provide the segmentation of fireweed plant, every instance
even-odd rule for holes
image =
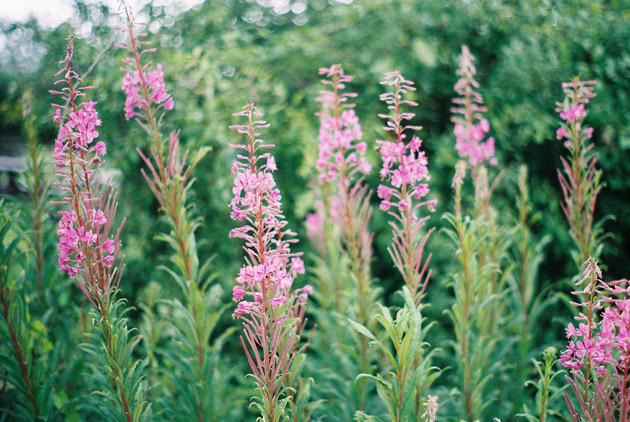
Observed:
[[[432,211],[436,200],[422,200],[429,192],[428,182],[430,178],[427,165],[428,163],[425,152],[421,149],[422,141],[414,134],[409,142],[405,142],[407,135],[405,131],[421,130],[420,127],[405,124],[405,120],[411,120],[416,114],[402,111],[401,105],[418,106],[414,102],[403,99],[405,92],[414,91],[413,82],[405,80],[398,72],[387,74],[382,84],[393,87],[393,91],[381,95],[381,100],[385,102],[392,115],[380,113],[379,117],[389,120],[383,130],[393,132],[396,141],[377,141],[383,164],[380,174],[382,180],[390,183],[378,185],[377,195],[381,200],[380,208],[388,213],[393,219],[390,223],[393,229],[393,244],[388,250],[405,284],[409,289],[417,307],[420,303],[431,273],[429,267],[430,257],[424,259],[424,248],[433,228],[422,235],[421,230],[429,216],[419,216],[418,211],[424,207]]]
[[[379,114],[388,121],[383,130],[393,133],[394,141],[377,141],[383,164],[380,174],[383,182],[378,188],[377,194],[381,200],[380,208],[392,217],[393,239],[392,245],[388,250],[405,284],[401,292],[405,306],[397,312],[394,319],[388,308],[379,304],[380,313],[375,316],[392,345],[388,346],[366,328],[355,323],[361,333],[371,340],[370,346],[376,346],[386,357],[391,367],[388,371],[381,371],[375,376],[366,373],[360,376],[375,381],[379,396],[387,408],[389,420],[393,422],[428,420],[434,420],[437,409],[437,398],[424,402],[424,396],[432,382],[439,374],[437,368],[431,367],[431,352],[427,353],[428,345],[424,340],[428,327],[423,327],[421,314],[422,300],[431,272],[428,268],[430,257],[424,258],[424,248],[433,228],[421,233],[428,216],[419,215],[421,210],[428,207],[431,212],[436,201],[423,199],[429,192],[428,182],[429,176],[426,154],[421,148],[422,142],[418,136],[412,134],[411,139],[406,142],[407,134],[421,128],[405,123],[416,115],[403,111],[402,106],[417,106],[414,102],[403,99],[405,93],[415,90],[412,83],[397,72],[387,74],[382,84],[393,87],[393,91],[381,95],[381,100],[385,102],[392,114]]]
[[[594,215],[597,197],[601,189],[600,179],[602,174],[601,170],[597,169],[598,153],[593,151],[594,145],[590,140],[593,133],[593,128],[585,126],[585,119],[587,112],[585,106],[596,95],[593,90],[594,81],[581,81],[577,77],[570,82],[563,83],[562,87],[565,94],[564,102],[558,102],[556,110],[562,121],[561,125],[556,132],[556,138],[563,141],[569,153],[567,158],[561,157],[562,169],[558,169],[558,175],[564,199],[562,206],[563,211],[569,223],[571,236],[577,249],[571,253],[577,267],[591,256],[598,257],[601,251],[603,230],[602,225],[603,221],[595,222]]]
[[[619,280],[606,283],[602,279],[602,273],[595,258],[589,257],[583,264],[583,278],[576,283],[580,290],[572,292],[580,302],[572,302],[579,312],[575,318],[577,327],[572,323],[568,324],[566,332],[569,343],[566,349],[561,355],[560,360],[569,373],[566,377],[570,388],[565,390],[566,403],[573,421],[613,421],[626,422],[630,420],[630,301],[628,297],[630,286],[627,280]]]
[[[80,340],[80,335],[75,328],[79,320],[76,308],[69,306],[71,282],[63,277],[56,262],[57,238],[52,218],[51,189],[50,155],[41,147],[31,107],[32,97],[28,92],[22,96],[24,128],[28,143],[27,156],[27,168],[24,174],[23,185],[29,198],[18,208],[0,201],[0,272],[0,386],[0,420],[56,420],[72,414],[77,400],[83,392],[70,382],[80,376],[82,369],[83,351],[76,347]]]
[[[329,68],[323,68],[318,72],[328,78],[321,81],[326,85],[330,85],[331,89],[322,91],[318,100],[322,105],[322,111],[317,115],[321,118],[319,140],[319,155],[317,163],[318,179],[322,186],[323,191],[328,193],[323,196],[325,217],[341,232],[342,246],[350,261],[350,267],[355,285],[352,293],[358,295],[358,303],[354,304],[356,319],[362,324],[366,324],[369,317],[371,294],[371,284],[370,265],[372,236],[368,229],[371,213],[369,206],[369,189],[362,181],[362,177],[372,170],[365,157],[367,146],[366,142],[361,142],[362,133],[358,117],[354,110],[354,104],[349,103],[349,99],[355,97],[356,93],[342,92],[346,84],[352,80],[352,76],[346,75],[340,65],[334,65]]]
[[[96,331],[88,335],[92,342],[85,347],[95,361],[94,376],[100,383],[97,404],[104,415],[113,420],[124,420],[131,422],[143,421],[150,407],[144,400],[141,378],[143,364],[133,358],[132,354],[140,338],[131,334],[124,315],[128,310],[123,299],[116,300],[123,267],[119,259],[121,225],[116,229],[113,223],[117,206],[115,192],[100,179],[98,171],[107,149],[104,141],[96,141],[99,135],[97,128],[101,123],[93,101],[82,101],[89,87],[82,87],[83,80],[70,68],[73,55],[73,37],[69,41],[65,59],[61,62],[63,66],[56,76],[63,76],[55,83],[64,87],[51,93],[61,96],[62,104],[52,104],[56,111],[52,120],[60,126],[54,149],[54,160],[59,181],[55,183],[65,196],[57,203],[63,207],[57,231],[59,238],[59,268],[72,278],[95,309],[93,320]]]
[[[231,230],[230,237],[245,240],[245,264],[239,272],[233,291],[233,298],[237,305],[232,317],[241,319],[245,328],[241,341],[255,381],[258,395],[252,398],[253,404],[259,409],[261,416],[258,420],[266,422],[277,422],[286,420],[285,409],[290,399],[285,382],[295,357],[304,321],[304,309],[308,295],[313,292],[310,285],[293,290],[294,277],[305,272],[304,265],[299,253],[291,252],[290,245],[296,243],[295,233],[285,228],[287,224],[281,210],[281,197],[272,174],[277,168],[273,155],[264,151],[274,147],[260,140],[260,130],[269,126],[266,122],[259,120],[262,115],[251,102],[234,116],[247,118],[247,124],[229,126],[233,130],[246,136],[246,143],[231,145],[239,152],[231,170],[235,177],[231,205],[231,218],[245,224]]]
[[[348,318],[374,330],[373,317],[378,291],[372,284],[370,268],[372,255],[372,233],[368,230],[372,212],[369,203],[370,191],[362,178],[372,170],[365,156],[368,144],[362,140],[362,130],[351,99],[356,97],[356,93],[344,91],[354,77],[346,74],[340,65],[333,65],[329,68],[321,68],[318,73],[324,76],[322,83],[328,88],[321,91],[317,99],[323,108],[316,114],[320,119],[318,154],[316,165],[317,181],[313,183],[317,211],[306,217],[307,233],[319,253],[312,270],[316,287],[315,298],[318,305],[315,311],[318,322],[314,351],[331,351],[319,356],[322,367],[326,368],[326,381],[318,384],[322,395],[331,405],[328,417],[341,420],[351,420],[355,411],[366,407],[367,387],[365,380],[352,382],[359,374],[369,372],[369,365],[374,353],[368,347],[368,339],[348,327]]]
[[[173,363],[173,367],[164,371],[169,381],[165,391],[156,391],[154,395],[160,397],[158,410],[167,410],[164,417],[176,417],[189,421],[221,421],[231,404],[222,394],[231,377],[218,367],[219,352],[224,340],[234,329],[228,329],[211,343],[210,338],[224,309],[216,299],[221,295],[220,288],[210,288],[210,260],[200,264],[195,233],[201,222],[189,200],[193,183],[192,172],[207,152],[208,148],[200,148],[191,160],[187,151],[181,154],[178,131],[171,132],[166,143],[160,131],[160,124],[164,111],[174,108],[172,96],[167,92],[161,65],[157,64],[152,71],[152,61],[143,62],[149,54],[155,51],[144,38],[147,34],[134,32],[134,24],[130,10],[126,7],[128,42],[120,47],[128,51],[130,56],[124,60],[122,88],[126,95],[125,117],[136,121],[145,131],[151,142],[149,155],[137,150],[148,170],[142,170],[142,175],[159,204],[171,231],[157,236],[170,246],[173,252],[170,258],[171,266],[165,268],[182,292],[182,299],[168,300],[170,319],[166,322],[154,314],[141,328],[144,335],[146,348],[151,358],[152,377],[158,379],[157,367],[161,367],[156,351],[162,329],[170,332],[169,342],[174,345],[161,358]]]
[[[490,186],[486,164],[497,165],[494,155],[494,141],[491,137],[483,141],[490,128],[483,114],[486,110],[481,94],[475,90],[480,86],[475,79],[476,70],[473,57],[467,47],[463,45],[455,90],[458,95],[453,101],[455,105],[452,109],[457,151],[462,159],[457,164],[453,184],[455,199],[455,214],[444,215],[452,227],[445,231],[456,248],[460,268],[452,275],[451,284],[456,301],[448,312],[454,326],[456,340],[453,344],[459,383],[458,393],[461,398],[459,416],[468,422],[481,418],[484,410],[494,400],[494,394],[488,390],[488,383],[492,378],[501,379],[495,371],[501,368],[498,343],[499,339],[495,334],[507,320],[504,305],[505,283],[511,268],[500,269],[508,250],[507,237],[502,228],[497,222],[497,214],[491,205],[490,199],[498,181],[498,176]],[[469,167],[474,185],[474,205],[472,215],[465,214],[462,202],[462,189]]]

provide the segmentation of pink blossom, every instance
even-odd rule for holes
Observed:
[[[559,140],[565,137],[569,136],[569,133],[564,126],[563,126],[556,130],[556,138]]]
[[[102,210],[98,209],[99,210],[92,210],[92,218],[95,224],[100,226],[105,224],[107,222],[107,218],[106,218],[104,213]]]
[[[475,79],[476,71],[474,64],[474,57],[466,46],[462,46],[462,54],[460,60],[460,67],[457,72],[460,77],[455,86],[455,90],[459,97],[452,99],[455,106],[450,110],[453,112],[454,132],[456,139],[456,149],[461,158],[467,158],[469,163],[474,167],[481,165],[486,161],[492,166],[497,166],[498,160],[494,156],[495,152],[494,137],[483,141],[490,130],[490,125],[487,119],[483,118],[483,113],[487,110],[484,104],[482,96],[475,90],[479,85]]]
[[[167,110],[173,109],[174,103],[172,96],[166,91],[166,87],[164,81],[164,74],[161,64],[157,64],[156,69],[147,73],[150,63],[139,70],[131,70],[123,68],[125,74],[122,81],[121,90],[126,94],[125,109],[125,117],[128,121],[139,113],[147,118],[158,109],[162,107]],[[136,57],[138,58],[143,54],[155,51],[150,49],[146,49],[138,54],[138,46],[149,44],[145,41],[139,41],[130,30],[130,44],[124,46],[133,56],[123,60],[123,63],[137,68]],[[155,110],[151,113],[146,109],[155,107]]]
[[[306,215],[307,237],[312,240],[317,238],[323,236],[323,224],[322,219],[320,214],[316,213],[310,213]],[[316,208],[320,208],[317,206],[316,204]]]
[[[390,188],[384,185],[379,185],[377,189],[377,193],[378,197],[388,201],[394,193],[394,191]]]
[[[389,213],[394,219],[392,223],[394,240],[389,251],[397,268],[404,278],[415,299],[419,303],[428,279],[424,273],[426,265],[422,266],[424,244],[428,236],[417,236],[427,217],[419,218],[418,214],[421,208],[426,206],[431,212],[436,201],[423,201],[424,197],[429,194],[429,187],[427,183],[429,179],[428,162],[425,152],[421,149],[423,141],[414,134],[409,142],[405,142],[408,132],[421,129],[406,123],[416,115],[401,111],[403,106],[416,104],[404,99],[404,94],[415,89],[412,82],[407,80],[397,72],[388,73],[382,84],[394,87],[394,90],[381,95],[381,99],[387,104],[389,110],[395,110],[393,115],[382,114],[378,116],[388,119],[384,131],[394,132],[395,141],[377,141],[383,164],[380,172],[382,183],[377,190],[377,195],[381,200],[380,209]],[[391,186],[386,187],[387,181]]]
[[[242,299],[245,295],[245,292],[241,285],[237,285],[233,287],[233,297],[234,301],[238,301]]]
[[[568,124],[576,121],[581,118],[586,116],[586,112],[583,104],[579,103],[580,104],[575,104],[565,107],[559,114],[561,119],[565,120]]]
[[[587,138],[591,138],[593,133],[593,128],[591,127],[589,127],[584,129],[584,133]]]
[[[104,155],[106,154],[106,145],[104,142],[100,141],[98,142],[97,142],[94,148],[94,149],[97,154]]]
[[[233,289],[233,297],[238,304],[233,314],[233,318],[241,318],[244,326],[244,335],[241,339],[249,364],[261,394],[276,407],[285,389],[278,386],[289,371],[296,352],[303,323],[305,308],[306,294],[304,289],[292,289],[295,275],[305,273],[304,264],[298,254],[291,251],[291,245],[297,241],[295,234],[286,228],[286,222],[281,209],[280,194],[273,177],[277,165],[269,152],[270,145],[265,145],[260,137],[260,131],[269,126],[260,119],[261,113],[251,103],[235,116],[247,117],[247,125],[235,125],[230,128],[248,137],[245,143],[231,146],[239,151],[233,167],[234,179],[233,198],[230,204],[235,221],[248,221],[232,231],[231,236],[245,240],[246,263],[241,269],[236,279],[237,284]],[[254,302],[242,300],[245,296],[254,296]]]
[[[628,280],[622,280],[606,283],[601,280],[602,273],[593,257],[584,262],[584,277],[576,284],[585,286],[583,290],[572,293],[577,296],[587,294],[590,298],[588,302],[575,305],[585,308],[585,313],[581,312],[575,319],[580,322],[577,329],[571,322],[567,328],[567,336],[570,340],[567,348],[560,357],[561,363],[568,369],[576,371],[586,364],[596,366],[598,376],[603,376],[607,371],[609,365],[614,368],[613,372],[623,371],[627,364],[630,356],[630,338],[627,331],[630,326],[630,301],[627,297],[626,289],[618,287],[625,284]],[[603,295],[603,299],[596,298]]]
[[[104,251],[108,254],[112,254],[115,250],[115,245],[113,240],[111,239],[107,239],[103,244],[102,246]]]
[[[287,300],[286,296],[277,296],[279,297],[274,297],[271,302],[273,307],[279,306],[284,304]]]
[[[354,78],[345,74],[342,67],[334,64],[331,68],[320,69],[320,73],[331,79],[324,82],[333,85],[334,91],[322,91],[318,101],[322,104],[323,112],[318,114],[321,118],[319,141],[319,156],[317,162],[317,168],[320,173],[319,178],[320,182],[347,177],[351,177],[354,173],[366,174],[371,171],[371,167],[364,158],[367,147],[366,142],[358,142],[362,137],[362,133],[358,118],[353,108],[354,104],[348,102],[349,99],[357,95],[353,93],[345,93],[340,90]]]
[[[259,130],[268,127],[267,123],[252,120],[261,114],[251,103],[236,115],[248,117],[249,126],[236,125],[231,128],[250,137],[247,145],[232,145],[237,149],[244,150],[248,153],[239,156],[234,165],[236,170],[233,189],[234,196],[230,204],[232,211],[232,218],[237,221],[247,220],[252,223],[231,230],[230,236],[245,239],[250,264],[242,267],[236,280],[239,285],[235,287],[235,300],[240,300],[247,294],[259,294],[272,304],[283,303],[294,298],[291,288],[295,274],[304,274],[304,264],[297,254],[291,252],[290,244],[295,242],[294,233],[285,229],[286,223],[281,211],[280,194],[273,176],[276,166],[275,162],[262,140],[257,138]],[[264,233],[263,237],[259,239],[259,233]]]
[[[234,317],[239,317],[245,314],[249,314],[252,310],[256,304],[254,302],[242,301],[240,302],[239,302],[236,309],[233,314]]]
[[[74,279],[81,290],[92,303],[107,304],[112,290],[117,288],[123,270],[113,266],[120,245],[119,236],[121,228],[114,234],[109,233],[112,225],[107,223],[113,221],[115,209],[111,190],[100,187],[102,183],[94,177],[101,161],[99,155],[105,155],[106,147],[103,141],[92,143],[99,135],[97,128],[102,124],[93,101],[81,101],[88,89],[81,86],[83,82],[70,66],[73,52],[72,40],[68,47],[64,66],[57,74],[65,77],[56,83],[67,85],[62,91],[50,91],[54,94],[60,95],[62,104],[54,105],[55,114],[52,120],[58,124],[59,130],[53,153],[56,168],[57,184],[66,195],[58,203],[62,205],[57,232],[59,239],[59,262],[60,269]],[[66,117],[60,112],[66,110]]]
[[[293,271],[294,271],[298,274],[304,274],[305,270],[304,263],[301,258],[297,257],[295,257],[291,259],[291,267]]]

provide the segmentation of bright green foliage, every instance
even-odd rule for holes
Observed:
[[[364,378],[374,381],[380,399],[385,405],[388,415],[388,419],[392,422],[407,422],[418,421],[420,416],[425,411],[423,401],[430,386],[440,373],[438,368],[431,366],[431,358],[437,349],[429,350],[430,345],[424,340],[430,327],[423,327],[421,314],[415,303],[407,286],[401,291],[405,304],[397,313],[394,320],[389,309],[379,304],[380,313],[376,314],[375,318],[381,326],[387,340],[383,341],[376,337],[369,329],[351,320],[353,328],[370,340],[370,346],[376,348],[385,358],[386,366],[374,376],[369,374],[360,374],[358,378]]]
[[[2,382],[9,383],[13,388],[6,392],[7,405],[13,401],[14,405],[10,412],[15,418],[30,421],[35,421],[51,407],[51,398],[45,389],[41,391],[41,377],[46,374],[41,372],[41,368],[33,368],[36,364],[33,358],[35,343],[36,334],[45,335],[45,330],[40,321],[31,321],[26,306],[23,289],[25,284],[25,271],[16,272],[12,267],[14,255],[21,238],[10,232],[11,220],[3,215],[0,219],[0,307],[2,318],[0,329],[2,340],[0,355],[3,365]],[[43,403],[40,399],[40,390],[43,394]],[[6,239],[9,232],[13,238]],[[5,208],[4,204],[0,202],[0,207]],[[43,332],[37,332],[43,328]],[[13,396],[13,400],[8,399]]]
[[[502,364],[502,354],[509,340],[506,336],[497,336],[496,333],[505,329],[505,323],[510,320],[510,308],[505,306],[506,283],[512,267],[505,264],[509,241],[490,202],[497,180],[489,188],[486,169],[478,166],[475,182],[474,216],[462,215],[461,193],[464,174],[460,162],[455,180],[455,214],[448,214],[444,216],[453,228],[445,231],[456,249],[459,266],[451,275],[451,285],[454,295],[452,309],[447,312],[453,324],[456,338],[452,345],[457,364],[459,383],[458,390],[459,400],[458,411],[461,418],[470,422],[482,417],[484,410],[496,399],[497,389],[490,388],[490,382],[500,383],[506,366]]]
[[[167,318],[160,315],[155,302],[160,298],[162,291],[161,287],[158,283],[152,282],[140,293],[140,303],[139,307],[142,312],[142,316],[139,322],[139,330],[142,341],[142,350],[148,361],[147,367],[145,371],[147,375],[147,387],[145,391],[147,401],[153,404],[152,408],[153,412],[159,415],[165,401],[165,384],[160,380],[161,370],[161,363],[158,356],[160,352],[161,342],[164,336],[165,331],[169,325]]]
[[[8,266],[3,273],[3,295],[7,312],[3,312],[3,323],[1,329],[0,366],[3,382],[0,408],[8,410],[0,415],[0,420],[34,420],[36,405],[40,420],[54,421],[62,420],[71,422],[77,420],[76,407],[86,393],[77,386],[76,380],[81,378],[84,354],[77,346],[80,334],[75,328],[80,319],[76,308],[70,305],[72,300],[71,281],[63,279],[58,269],[57,260],[55,223],[51,217],[53,209],[50,203],[50,172],[47,153],[40,143],[36,119],[31,112],[32,98],[25,94],[21,102],[27,139],[27,170],[19,182],[29,196],[21,203],[16,204],[19,212],[7,204],[0,205],[0,214],[3,219],[2,247],[5,254],[1,260]],[[15,224],[4,227],[10,216]],[[32,392],[35,404],[28,394],[29,388]],[[20,397],[20,392],[26,393],[27,397]],[[20,374],[20,381],[12,376]],[[18,352],[22,359],[16,360]]]
[[[372,316],[381,291],[370,282],[368,290],[359,295],[357,288],[356,276],[351,270],[351,257],[340,249],[341,236],[330,221],[325,220],[323,224],[323,233],[311,239],[318,253],[311,255],[312,264],[311,268],[314,304],[308,308],[317,323],[312,342],[311,353],[308,357],[307,365],[310,369],[310,373],[317,377],[318,381],[315,385],[314,397],[327,404],[314,412],[316,416],[324,415],[337,420],[351,420],[357,410],[375,411],[375,404],[373,400],[366,400],[373,390],[364,379],[353,382],[359,374],[370,371],[369,363],[376,357],[374,349],[368,347],[368,340],[351,327],[349,320],[359,321],[361,316],[359,301],[364,300],[363,308],[368,310],[371,329],[376,321]]]
[[[562,401],[564,390],[553,383],[557,376],[566,374],[563,369],[555,369],[558,365],[558,361],[556,357],[557,353],[555,348],[549,346],[543,353],[543,361],[532,359],[536,369],[538,380],[534,381],[531,380],[526,383],[527,386],[532,386],[537,390],[536,394],[535,403],[536,413],[533,415],[527,405],[524,406],[524,413],[520,415],[528,420],[528,422],[544,422],[549,420],[553,416],[567,420],[565,412],[557,411],[563,407],[557,401]]]
[[[147,362],[133,358],[134,350],[141,339],[138,335],[134,335],[127,325],[128,321],[125,314],[131,310],[124,299],[117,300],[113,296],[110,304],[100,313],[95,310],[91,312],[92,322],[95,330],[86,335],[89,342],[82,345],[91,357],[91,378],[96,386],[92,404],[98,407],[102,420],[109,420],[135,422],[145,421],[150,408],[144,397],[145,384],[142,375]]]
[[[511,260],[515,263],[515,267],[508,277],[509,295],[507,302],[515,317],[509,327],[516,337],[514,356],[514,367],[516,382],[511,383],[510,389],[514,406],[513,411],[519,411],[522,407],[521,403],[526,396],[523,390],[525,381],[529,378],[531,370],[529,362],[537,353],[539,342],[535,337],[536,323],[541,320],[544,311],[556,301],[555,296],[549,294],[550,290],[553,285],[546,289],[541,289],[538,277],[540,266],[544,259],[544,251],[551,240],[551,236],[545,236],[537,240],[532,232],[532,228],[540,219],[540,214],[531,215],[532,209],[529,199],[528,175],[526,166],[520,166],[518,176],[518,186],[520,194],[517,198],[518,219],[514,225],[511,237],[514,241],[511,246]]]
[[[208,288],[207,282],[205,286],[198,287],[192,283],[189,287],[180,285],[185,294],[183,303],[176,299],[167,301],[170,327],[166,342],[173,345],[163,352],[162,361],[167,365],[164,373],[171,390],[167,394],[169,398],[166,411],[166,421],[176,417],[180,420],[193,421],[223,421],[233,407],[244,404],[242,400],[235,400],[230,393],[230,383],[236,375],[235,371],[228,367],[220,359],[222,348],[226,338],[233,335],[236,330],[235,326],[218,334],[210,341],[220,317],[230,305],[221,305],[221,289],[218,285]],[[184,282],[178,278],[178,283]]]
[[[455,298],[452,309],[448,313],[454,325],[456,341],[452,343],[457,364],[456,377],[462,381],[459,387],[460,412],[470,422],[480,417],[481,412],[491,404],[491,396],[486,393],[487,384],[492,378],[491,365],[496,362],[490,358],[497,348],[497,337],[491,337],[481,328],[489,322],[487,310],[495,306],[498,299],[496,294],[490,295],[486,294],[491,277],[496,270],[495,264],[491,261],[481,266],[477,253],[480,246],[483,221],[449,215],[446,217],[453,226],[453,231],[447,232],[457,247],[457,254],[461,267],[461,272],[452,274],[452,286]]]
[[[307,422],[311,421],[315,410],[323,404],[323,400],[316,401],[312,399],[311,393],[311,389],[315,382],[313,377],[305,378],[300,375],[304,370],[305,363],[307,359],[307,355],[304,350],[309,345],[305,344],[300,352],[295,357],[290,370],[285,379],[285,384],[289,386],[289,394],[290,398],[286,412],[288,417],[291,422]]]

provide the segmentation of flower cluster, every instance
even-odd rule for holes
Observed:
[[[52,120],[60,126],[53,153],[53,157],[57,167],[56,174],[62,180],[56,183],[67,195],[58,203],[67,206],[60,213],[61,217],[58,226],[60,256],[58,262],[61,269],[74,279],[93,304],[109,293],[112,287],[117,287],[121,273],[113,265],[116,259],[120,246],[119,238],[120,228],[114,236],[109,236],[116,207],[115,200],[110,189],[106,188],[96,176],[97,170],[106,151],[106,145],[103,141],[93,142],[100,135],[96,129],[101,123],[95,108],[96,103],[91,101],[79,102],[89,88],[78,86],[83,82],[70,67],[73,51],[71,38],[63,67],[55,76],[64,75],[56,84],[65,84],[61,91],[50,91],[54,94],[60,95],[65,105],[52,104],[56,110]],[[82,281],[78,278],[80,273]]]
[[[343,92],[346,84],[352,80],[351,76],[345,74],[341,65],[333,65],[329,68],[320,68],[319,73],[327,77],[321,81],[326,85],[330,85],[332,89],[321,91],[318,101],[322,104],[322,111],[316,114],[321,119],[320,128],[319,158],[317,162],[317,168],[319,172],[321,208],[320,218],[324,226],[330,223],[341,230],[344,246],[354,262],[360,286],[367,286],[367,263],[371,254],[371,235],[368,229],[371,212],[369,208],[370,189],[362,183],[362,175],[370,173],[371,167],[364,156],[368,145],[364,142],[358,142],[362,136],[358,118],[354,111],[354,104],[348,102],[350,98],[356,97],[356,93]]]
[[[354,110],[354,104],[347,102],[350,98],[355,97],[357,93],[344,93],[345,84],[353,80],[352,76],[346,75],[340,65],[333,65],[329,68],[320,68],[319,73],[329,78],[321,81],[332,86],[332,90],[322,91],[320,96],[317,100],[322,104],[323,112],[317,114],[321,119],[319,139],[319,155],[316,166],[319,173],[319,181],[325,181],[339,179],[340,183],[347,185],[355,173],[369,174],[371,167],[365,158],[367,146],[366,142],[359,142],[362,137],[362,133],[358,118]]]
[[[556,102],[557,107],[556,111],[564,122],[556,131],[556,138],[559,140],[565,139],[564,146],[569,149],[575,149],[579,147],[574,142],[582,142],[592,137],[593,131],[592,127],[583,128],[583,119],[587,114],[585,106],[591,98],[596,96],[593,89],[594,81],[581,81],[577,79],[570,82],[566,82],[562,84],[566,97],[564,102]]]
[[[565,367],[573,371],[577,371],[585,365],[589,368],[596,369],[598,376],[602,376],[607,372],[606,365],[612,365],[615,373],[629,369],[630,347],[630,300],[627,296],[630,292],[630,287],[627,280],[619,280],[608,283],[602,282],[602,275],[596,261],[591,257],[584,264],[584,271],[583,278],[576,284],[585,285],[583,289],[573,294],[590,298],[588,302],[573,304],[584,308],[586,312],[580,312],[576,319],[579,323],[576,328],[571,322],[566,329],[569,344],[566,350],[561,355],[560,360]]]
[[[401,210],[411,208],[411,199],[420,199],[429,193],[428,185],[424,182],[429,180],[428,165],[425,152],[421,150],[422,142],[419,137],[413,136],[410,142],[405,143],[405,130],[421,130],[419,126],[404,125],[404,120],[409,120],[416,115],[412,113],[403,113],[399,110],[401,105],[417,106],[417,103],[401,98],[407,91],[414,91],[413,82],[405,80],[398,72],[387,73],[383,85],[394,86],[394,91],[383,94],[379,98],[385,102],[390,110],[394,110],[394,115],[384,114],[378,116],[389,120],[383,130],[395,132],[396,138],[395,142],[383,141],[377,141],[383,162],[382,170],[380,170],[381,180],[389,180],[394,189],[381,184],[376,193],[382,200],[380,209],[387,211],[393,205],[398,206]],[[391,202],[392,195],[396,198],[396,202]]]
[[[291,288],[296,274],[304,274],[304,265],[299,255],[290,251],[290,244],[296,242],[295,233],[284,229],[286,225],[281,209],[281,196],[272,174],[276,169],[275,160],[270,153],[259,154],[260,150],[273,147],[273,145],[264,145],[256,131],[269,126],[264,122],[252,120],[261,115],[252,103],[234,116],[247,116],[250,124],[233,126],[230,128],[250,137],[248,145],[233,145],[234,148],[246,151],[247,155],[240,155],[234,163],[232,171],[235,176],[233,191],[234,196],[230,205],[232,209],[231,216],[235,221],[247,221],[246,225],[233,229],[230,233],[230,238],[244,238],[249,259],[246,265],[240,270],[236,285],[233,290],[233,299],[239,303],[234,313],[235,318],[253,312],[266,312],[265,306],[270,304],[274,308],[293,300],[297,297],[300,302],[304,302],[313,289],[309,286],[291,292]]]
[[[428,163],[425,152],[421,150],[422,142],[419,137],[414,135],[409,142],[405,142],[407,130],[420,130],[420,127],[406,124],[416,114],[401,111],[402,105],[417,106],[415,102],[403,99],[404,94],[415,89],[413,82],[407,80],[398,72],[387,73],[382,85],[393,86],[394,90],[381,95],[380,99],[386,103],[389,110],[393,110],[393,114],[378,114],[388,120],[384,130],[394,132],[395,141],[377,141],[383,164],[380,173],[382,181],[389,181],[391,187],[381,183],[376,192],[381,201],[380,210],[387,211],[395,218],[395,222],[391,222],[394,230],[394,241],[390,251],[396,266],[403,276],[415,299],[419,301],[430,273],[425,273],[428,261],[423,265],[423,248],[429,234],[419,240],[419,231],[428,217],[418,218],[417,211],[426,205],[431,211],[436,204],[435,200],[421,201],[430,191],[427,183],[430,178],[427,165]]]
[[[492,166],[496,166],[498,162],[494,156],[495,150],[495,139],[491,137],[484,141],[490,129],[489,121],[483,118],[483,113],[487,111],[480,93],[474,90],[480,86],[475,79],[476,69],[473,62],[474,58],[467,46],[462,46],[462,54],[460,60],[460,67],[457,72],[460,77],[454,88],[459,97],[452,99],[456,106],[452,108],[454,127],[454,133],[456,137],[456,148],[461,158],[468,158],[469,163],[474,167],[481,165],[486,161]]]
[[[155,52],[156,48],[149,48],[142,50],[142,46],[148,46],[149,42],[139,40],[147,35],[145,33],[133,34],[133,22],[129,10],[127,10],[127,29],[130,36],[130,43],[117,46],[129,51],[131,56],[122,60],[124,64],[136,69],[132,70],[125,68],[121,68],[125,73],[121,89],[126,94],[125,111],[125,118],[128,120],[139,114],[147,120],[153,120],[155,112],[162,107],[167,110],[171,110],[175,104],[171,95],[167,93],[164,81],[164,75],[161,65],[157,63],[156,70],[146,72],[152,65],[152,61],[142,66],[139,61],[143,54]]]
[[[158,64],[156,70],[149,72],[127,71],[123,79],[121,90],[126,93],[125,112],[125,117],[128,121],[136,115],[135,109],[143,109],[148,106],[148,102],[140,95],[140,90],[146,87],[148,96],[154,104],[162,105],[166,110],[170,110],[174,107],[174,102],[171,96],[166,92],[165,85],[163,78],[164,75],[160,64]],[[125,64],[132,64],[129,60]]]
[[[562,206],[563,211],[569,223],[571,235],[579,250],[573,254],[576,265],[580,265],[590,256],[598,254],[598,245],[601,239],[602,230],[601,223],[596,223],[594,212],[601,186],[600,181],[602,172],[597,168],[598,154],[594,150],[594,144],[590,142],[593,132],[593,128],[584,126],[584,122],[587,112],[585,106],[596,95],[593,89],[594,81],[581,81],[577,78],[569,82],[563,83],[562,87],[565,94],[564,102],[557,102],[556,110],[562,120],[561,126],[556,132],[556,137],[560,140],[564,140],[564,145],[568,151],[568,157],[561,157],[562,168],[558,170],[558,176],[564,199]]]
[[[233,190],[234,197],[231,203],[232,219],[246,223],[232,230],[229,237],[245,239],[246,262],[240,271],[233,289],[233,298],[238,304],[232,316],[243,321],[245,339],[240,338],[261,395],[255,403],[262,413],[264,420],[281,420],[286,402],[279,399],[285,392],[283,382],[289,371],[294,358],[302,329],[306,299],[313,289],[308,285],[300,289],[291,290],[295,276],[304,273],[304,265],[298,253],[291,253],[290,245],[296,242],[295,233],[285,228],[286,222],[281,210],[281,198],[272,174],[277,168],[271,153],[260,151],[274,147],[263,143],[259,131],[269,125],[258,119],[262,114],[251,103],[234,115],[248,118],[248,124],[229,127],[247,136],[247,144],[231,145],[235,149],[245,151],[238,155],[232,168],[235,178]]]

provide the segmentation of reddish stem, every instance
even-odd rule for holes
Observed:
[[[9,329],[13,348],[21,370],[22,376],[25,382],[27,391],[27,395],[33,406],[35,417],[37,420],[39,416],[39,411],[38,407],[28,373],[28,364],[23,355],[21,349],[17,336],[11,322],[4,284],[4,276],[0,274],[0,296],[3,315]]]

